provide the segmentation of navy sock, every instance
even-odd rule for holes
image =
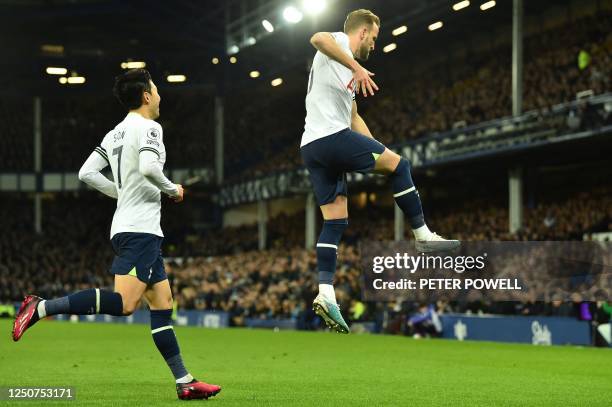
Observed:
[[[394,194],[394,198],[397,204],[404,213],[412,229],[416,229],[425,225],[422,207],[419,195],[414,185],[411,175],[409,161],[402,157],[395,171],[391,175],[392,189]]]
[[[107,314],[117,316],[123,316],[123,304],[121,294],[96,288],[77,292],[65,297],[45,301],[44,305],[47,316],[61,314],[83,315],[94,314]]]
[[[336,268],[337,252],[337,248],[342,235],[348,224],[348,219],[344,218],[342,219],[325,220],[323,226],[316,248],[317,259],[317,263],[319,274],[319,284],[332,284]]]
[[[189,374],[184,366],[177,341],[173,329],[171,317],[172,309],[166,310],[150,310],[151,330],[154,341],[159,351],[167,363],[173,374],[176,380]]]

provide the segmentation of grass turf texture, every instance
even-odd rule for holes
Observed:
[[[517,405],[610,406],[612,398],[612,350],[574,347],[547,347],[479,342],[463,342],[440,340],[414,340],[403,337],[372,335],[343,335],[324,333],[230,329],[217,330],[186,327],[175,328],[187,368],[198,378],[224,386],[221,394],[207,401],[189,401],[220,406],[272,405],[326,406],[331,405],[409,405],[512,406]],[[153,344],[148,325],[101,324],[43,321],[26,333],[19,343],[13,343],[10,337],[12,320],[0,320],[0,386],[75,386],[76,402],[30,402],[0,401],[0,405],[42,405],[139,406],[178,405],[170,372]]]

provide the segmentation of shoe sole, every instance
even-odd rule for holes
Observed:
[[[203,399],[207,400],[208,398],[213,397],[220,393],[222,389],[217,390],[217,391],[209,393],[205,393],[201,396],[198,394],[193,396],[183,397],[184,398],[179,397],[180,400],[192,400]]]
[[[447,242],[441,241],[434,241],[432,242],[428,242],[416,243],[415,246],[416,251],[422,253],[436,253],[452,251],[460,247],[462,242],[458,241]]]
[[[15,337],[16,324],[22,316],[22,315],[31,304],[35,302],[34,308],[37,307],[38,303],[43,300],[39,297],[35,297],[30,303],[25,304],[25,298],[15,317],[13,324],[12,334],[12,338],[14,342],[18,342],[22,338],[29,326],[28,326],[32,316],[28,320],[25,328],[23,329],[18,337]]]
[[[339,333],[346,334],[350,332],[345,328],[343,327],[331,318],[323,306],[317,303],[313,303],[313,311],[323,319],[326,324],[329,328],[334,330]]]

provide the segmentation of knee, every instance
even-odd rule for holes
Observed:
[[[343,233],[348,226],[348,218],[341,218],[337,219],[330,219],[324,220],[324,226],[322,226],[326,229],[329,229],[336,233],[341,234]]]
[[[170,295],[165,298],[163,298],[160,304],[163,309],[172,309],[174,304],[173,305],[173,300],[172,295]]]
[[[400,161],[401,161],[402,157],[396,153],[386,148],[385,151],[381,155],[376,161],[375,167],[375,171],[382,174],[389,174],[393,173],[398,166]]]
[[[173,309],[174,304],[172,294],[166,295],[159,295],[152,299],[148,300],[150,310],[168,310]]]
[[[344,195],[337,195],[333,202],[321,206],[320,208],[323,215],[324,219],[335,219],[348,218],[348,210],[347,197]]]
[[[337,205],[342,205],[347,203],[347,197],[344,195],[338,195],[334,200],[334,202],[333,203]]]
[[[403,157],[400,157],[399,161],[393,171],[392,175],[405,175],[410,173],[410,167],[411,169],[410,161]]]
[[[138,307],[139,301],[129,300],[122,296],[123,298],[123,315],[127,316],[132,315],[137,308]]]

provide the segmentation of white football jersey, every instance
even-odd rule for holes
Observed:
[[[356,96],[352,71],[319,51],[317,51],[314,57],[310,73],[306,101],[306,111],[305,128],[301,141],[301,147],[313,141],[330,135],[350,127],[351,121],[352,102]],[[348,36],[342,32],[330,33],[342,49],[353,59],[353,55],[350,49]]]
[[[147,119],[136,113],[128,113],[125,119],[105,136],[100,146],[94,150],[100,154],[109,162],[118,194],[117,206],[113,219],[111,229],[111,239],[116,233],[129,232],[148,233],[164,237],[160,226],[161,212],[161,191],[146,179],[139,171],[139,156],[142,151],[150,151],[157,154],[159,162],[162,168],[166,160],[166,153],[163,141],[163,134],[161,125],[154,121]]]

